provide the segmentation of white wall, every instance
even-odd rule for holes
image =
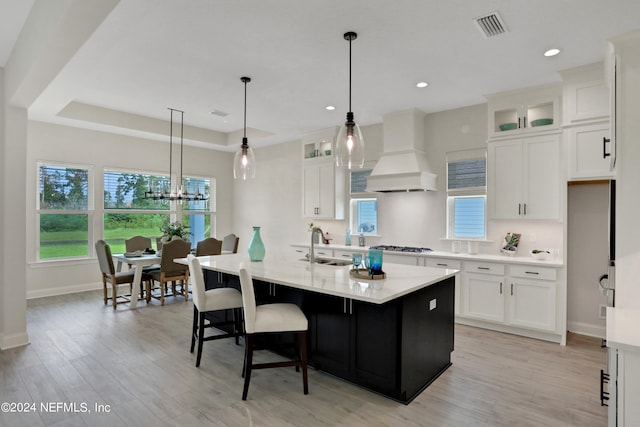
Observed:
[[[609,197],[608,184],[583,184],[570,186],[568,192],[567,249],[566,265],[567,271],[568,313],[568,329],[574,332],[605,337],[605,319],[599,317],[599,305],[606,305],[606,297],[599,291],[598,284],[599,277],[607,272],[608,262],[608,219]]]
[[[95,214],[92,241],[102,238],[102,208],[101,203],[102,173],[105,167],[168,173],[169,165],[167,141],[163,142],[67,127],[31,121],[28,126],[28,143],[26,167],[27,187],[26,231],[27,253],[27,297],[35,297],[95,288],[101,285],[96,259],[63,262],[49,261],[35,262],[37,253],[36,240],[38,230],[35,209],[37,197],[37,161],[42,160],[87,165],[94,167],[96,187]],[[184,174],[215,177],[217,185],[217,208],[216,235],[220,237],[233,231],[233,197],[232,154],[184,146]],[[179,156],[174,156],[174,172],[178,172]]]
[[[486,147],[487,131],[487,113],[485,104],[425,115],[425,141],[424,150],[429,157],[432,168],[438,176],[438,192],[385,193],[379,195],[379,223],[380,237],[367,237],[367,244],[390,244],[428,247],[439,250],[450,250],[450,242],[442,240],[446,234],[445,155],[449,151]],[[267,254],[290,251],[289,244],[293,242],[305,242],[309,239],[308,224],[311,220],[301,218],[301,181],[302,155],[301,140],[256,150],[257,172],[255,181],[235,182],[235,232],[241,236],[240,250],[246,250],[253,225],[262,225],[261,234],[267,248]],[[481,246],[481,253],[497,253],[502,239],[507,232],[519,232],[523,234],[522,252],[538,246],[546,248],[562,248],[562,224],[521,221],[491,221],[488,225],[488,239],[493,241]],[[376,161],[382,151],[382,123],[361,128],[366,144],[366,161]],[[333,242],[343,244],[348,221],[314,221],[333,237]],[[533,243],[527,239],[532,233],[537,240]]]

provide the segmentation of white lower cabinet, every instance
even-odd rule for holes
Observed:
[[[557,269],[550,267],[544,267],[514,264],[502,264],[486,262],[465,262],[462,280],[463,284],[461,297],[462,303],[461,315],[465,318],[491,322],[506,327],[514,327],[545,332],[557,333]]]
[[[495,322],[504,322],[504,265],[495,263],[467,262],[464,266],[464,271],[462,295],[462,316]]]
[[[551,331],[556,331],[556,270],[552,268],[514,265],[510,267],[509,288],[509,311],[508,322],[513,325],[529,328]]]

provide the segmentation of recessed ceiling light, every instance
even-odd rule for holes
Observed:
[[[546,57],[550,57],[558,55],[560,53],[560,49],[557,48],[553,48],[548,50],[544,53],[545,58]]]
[[[416,84],[416,87],[421,88],[427,87],[428,85],[428,83],[423,81],[424,82],[420,82]]]
[[[327,111],[328,110],[331,111],[335,110],[335,107],[331,105],[329,105],[325,107]]]

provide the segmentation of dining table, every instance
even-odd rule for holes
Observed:
[[[141,286],[143,267],[158,264],[160,263],[161,257],[156,254],[150,254],[132,255],[124,253],[122,254],[112,254],[113,258],[117,260],[117,264],[116,269],[118,272],[122,270],[122,264],[124,263],[135,266],[135,270],[130,301],[130,309],[136,309]]]

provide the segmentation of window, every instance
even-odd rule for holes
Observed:
[[[66,165],[38,162],[38,187],[37,215],[40,231],[38,237],[38,259],[48,259],[86,257],[92,253],[88,243],[93,240],[89,225],[93,223],[93,172],[90,167]]]
[[[170,185],[169,177],[165,175],[151,175],[146,173],[131,171],[105,170],[104,175],[104,239],[111,247],[112,253],[125,252],[124,243],[125,239],[138,235],[152,238],[161,236],[160,227],[165,220],[175,221],[179,217],[184,225],[189,226],[190,238],[193,247],[202,239],[216,234],[212,232],[212,206],[215,207],[215,182],[209,179],[185,177],[182,185],[190,192],[198,191],[210,194],[210,199],[205,201],[191,202],[184,201],[180,204],[164,200],[153,200],[144,198],[144,193],[150,188],[161,190]]]
[[[378,213],[377,198],[372,197],[370,193],[366,193],[366,177],[371,174],[371,169],[351,172],[350,189],[351,196],[350,203],[350,226],[353,233],[378,234],[378,224],[377,217]]]
[[[204,201],[185,201],[182,205],[182,223],[188,226],[191,237],[192,247],[195,248],[197,242],[209,237],[215,236],[215,224],[213,220],[216,208],[216,194],[215,179],[189,177],[185,177],[183,187],[191,193],[198,191],[205,194],[209,194],[209,199]]]
[[[469,150],[447,153],[447,211],[448,227],[447,234],[448,238],[484,239],[486,235],[486,149]]]

